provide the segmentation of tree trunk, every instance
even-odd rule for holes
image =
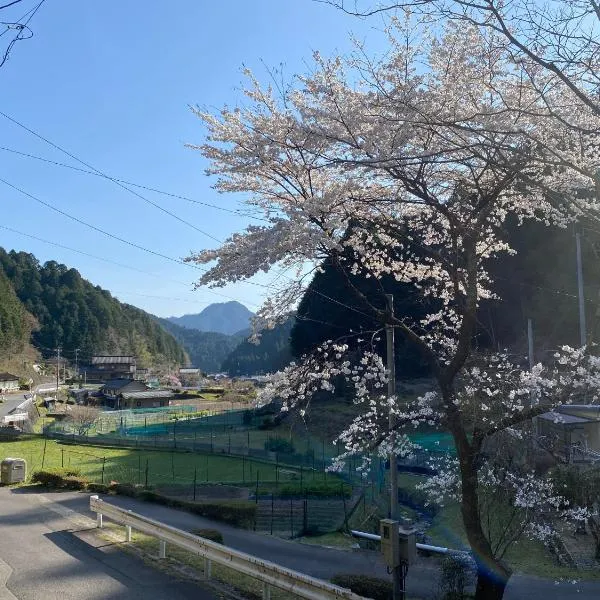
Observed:
[[[483,565],[479,565],[478,569],[476,590],[475,597],[476,600],[502,600],[510,573],[505,570],[501,565],[497,565],[501,570],[495,569],[496,565]]]
[[[468,439],[459,415],[452,405],[453,393],[449,385],[443,392],[444,400],[448,409],[449,416],[448,423],[453,436],[459,460],[461,480],[461,513],[466,534],[475,560],[477,564],[477,580],[475,600],[501,600],[507,583],[511,575],[511,570],[504,562],[496,558],[482,527],[479,503],[477,458],[480,448],[475,444],[471,443]]]

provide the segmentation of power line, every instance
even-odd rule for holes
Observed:
[[[269,220],[238,210],[231,209],[182,195],[169,192],[156,188],[113,177],[109,177],[97,172],[64,163],[17,150],[16,149],[0,146],[0,150],[6,151],[15,155],[36,160],[56,166],[96,177],[110,180],[160,194],[169,197],[183,200],[192,203],[216,209],[236,216],[248,218],[265,222],[269,222]]]
[[[37,197],[14,185],[0,177],[0,181],[9,187],[31,199],[43,205],[57,213],[65,217],[100,233],[130,246],[172,262],[189,266],[197,269],[202,270],[182,260],[171,257],[147,248],[108,232],[79,218],[59,209],[47,202]]]
[[[102,257],[74,248],[64,245],[30,234],[20,231],[4,225],[0,225],[0,228],[25,237],[41,242],[85,256],[117,266],[137,272],[159,278],[163,280],[185,285],[190,285],[188,283],[164,277],[161,275],[142,270],[135,267],[118,262],[108,258]]]
[[[223,242],[211,234],[197,227],[191,223],[132,189],[119,181],[96,168],[47,138],[43,136],[34,130],[26,126],[0,110],[0,115],[56,149],[103,177],[109,180],[128,192],[182,223],[190,227],[200,233],[219,243]]]
[[[133,194],[177,219],[185,223],[219,243],[223,243],[219,239],[197,228],[188,222],[183,220],[174,214],[127,187],[119,180],[107,175],[43,136],[0,110],[0,115],[71,158],[82,164],[94,172],[90,174],[95,174],[111,181]],[[76,221],[130,245],[162,257],[172,261],[192,266],[194,266],[189,263],[160,254],[108,233],[96,227],[59,210],[44,202],[24,192],[18,188],[1,179],[4,183],[39,202],[68,217]],[[318,291],[307,288],[308,292],[315,293],[328,300],[366,317],[371,317],[360,310],[346,304],[330,297]],[[245,283],[270,290],[270,286],[253,282],[247,281]],[[59,166],[71,167],[60,163]],[[284,275],[290,282],[292,279]],[[33,158],[38,158],[31,155],[27,155]],[[16,151],[14,153],[25,154]],[[199,271],[206,272],[206,269]],[[47,161],[52,163],[55,161]]]
[[[30,22],[42,5],[44,4],[45,0],[41,0],[33,9],[28,10],[17,22],[10,23],[4,22],[1,23],[6,26],[6,30],[0,35],[3,35],[11,29],[16,29],[17,33],[9,43],[3,55],[0,59],[0,68],[5,64],[8,59],[13,46],[19,41],[33,37],[33,31],[27,26]],[[8,7],[20,1],[20,0],[3,5],[0,9]],[[29,31],[29,37],[23,37],[23,31]],[[27,20],[23,23],[20,22],[27,16]]]

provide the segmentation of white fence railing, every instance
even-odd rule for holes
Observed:
[[[263,600],[269,600],[272,587],[280,589],[296,596],[310,600],[365,600],[349,590],[252,556],[217,543],[202,538],[138,514],[107,503],[95,496],[90,496],[90,509],[97,514],[97,527],[103,527],[103,516],[126,527],[126,540],[131,542],[131,533],[133,529],[157,538],[159,542],[159,558],[166,558],[166,544],[169,543],[202,557],[204,561],[204,575],[206,579],[210,578],[212,562],[225,566],[238,572],[255,578],[263,582]]]

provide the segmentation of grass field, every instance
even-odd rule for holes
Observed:
[[[276,465],[249,459],[218,454],[202,454],[126,449],[116,449],[99,446],[66,444],[40,438],[30,438],[25,440],[5,441],[0,442],[0,459],[7,457],[19,457],[27,459],[28,473],[42,468],[63,467],[71,466],[80,469],[82,474],[92,481],[108,483],[112,481],[138,483],[146,483],[146,467],[148,472],[148,485],[156,485],[174,483],[193,483],[195,473],[197,482],[229,483],[234,482],[255,486],[257,477],[260,482],[273,482],[277,479],[282,482],[298,478],[299,474],[293,468],[280,469],[276,478]]]

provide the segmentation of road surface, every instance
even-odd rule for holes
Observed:
[[[216,600],[222,595],[193,582],[180,580],[147,566],[138,558],[122,551],[95,535],[95,531],[82,531],[66,506],[48,502],[43,495],[0,487],[0,600]]]
[[[61,519],[57,513],[95,517],[89,510],[89,494],[74,492],[27,492],[0,488],[0,600],[6,600],[2,595],[3,561],[13,568],[7,587],[20,599],[68,600],[76,599],[166,598],[194,598],[200,600],[213,596],[200,594],[203,590],[190,583],[195,595],[188,596],[186,587],[177,595],[169,588],[169,594],[162,596],[168,585],[160,582],[165,576],[141,565],[137,559],[116,551],[91,532],[74,534],[72,520]],[[377,552],[340,550],[303,544],[235,528],[182,511],[125,497],[105,496],[106,501],[188,531],[195,528],[217,528],[223,533],[225,545],[316,577],[328,579],[336,572],[365,574],[385,577],[385,568]],[[561,583],[531,576],[517,575],[511,578],[504,600],[529,600],[533,598],[597,600],[600,596],[600,581]],[[410,597],[432,598],[438,595],[438,576],[435,562],[423,559],[409,570],[407,588]],[[89,586],[90,594],[78,592],[71,596],[63,594],[49,595],[46,590],[63,590],[66,582],[77,590],[79,585],[89,589],[83,573],[88,573],[91,581],[97,582]],[[37,582],[38,586],[30,596],[24,593]],[[55,577],[55,563],[59,564],[60,580]],[[39,597],[34,594],[42,588],[45,592]],[[158,581],[148,587],[147,581]],[[132,588],[123,588],[127,582]]]

